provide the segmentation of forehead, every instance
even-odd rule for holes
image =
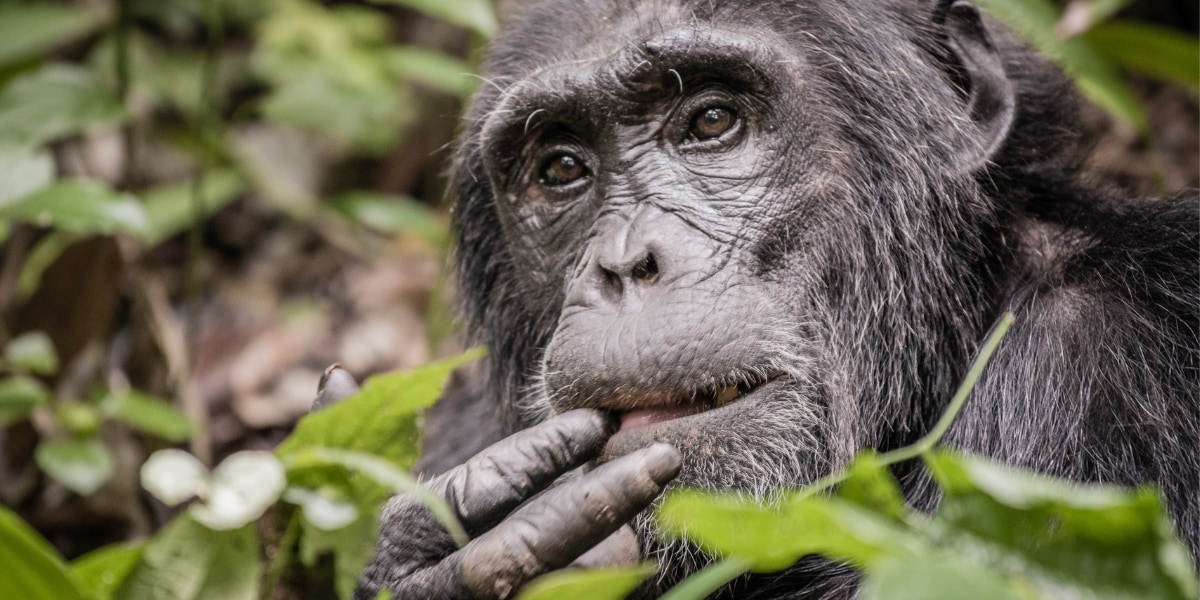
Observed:
[[[553,0],[535,4],[513,23],[490,45],[484,68],[493,75],[509,78],[523,78],[553,65],[592,64],[621,52],[634,53],[647,42],[671,30],[677,31],[721,29],[762,34],[768,34],[782,15],[790,19],[802,11],[800,6],[784,6],[791,4],[771,1],[729,2],[718,0]]]
[[[717,78],[748,90],[764,91],[777,64],[800,62],[794,52],[786,62],[779,57],[786,41],[773,30],[747,21],[746,16],[729,13],[697,13],[679,3],[657,2],[645,3],[587,2],[576,5],[555,2],[541,5],[533,13],[554,15],[544,20],[526,18],[493,43],[487,66],[489,85],[477,99],[477,108],[485,107],[493,118],[506,121],[521,115],[540,113],[574,115],[585,112],[631,109],[691,89],[694,80]],[[630,4],[631,10],[604,11]],[[542,10],[553,5],[559,12]]]

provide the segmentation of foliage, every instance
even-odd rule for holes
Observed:
[[[49,339],[42,332],[31,332],[12,339],[6,346],[0,368],[8,374],[0,381],[0,426],[32,418],[42,434],[34,456],[36,463],[48,475],[75,492],[86,496],[99,489],[113,474],[113,459],[110,452],[99,439],[105,422],[122,422],[136,430],[171,441],[183,441],[190,435],[192,424],[165,400],[131,390],[103,392],[86,401],[53,397],[49,389],[36,377],[50,375],[58,371],[58,357]]]
[[[323,556],[334,558],[334,588],[339,598],[348,598],[373,549],[378,532],[377,514],[385,499],[396,493],[414,492],[423,496],[446,526],[465,544],[466,537],[446,503],[424,491],[406,470],[419,447],[418,416],[437,399],[450,370],[481,355],[476,351],[410,371],[370,378],[360,392],[306,419],[275,453],[244,451],[228,457],[210,472],[190,454],[172,448],[153,454],[142,470],[143,484],[168,506],[197,499],[152,538],[134,545],[120,544],[95,551],[70,565],[14,514],[0,507],[0,552],[11,576],[0,577],[0,596],[32,600],[70,598],[89,600],[154,600],[255,599],[271,587],[283,568],[296,564],[312,569]],[[287,533],[279,540],[262,539],[254,522],[261,519],[278,523]],[[265,555],[275,557],[269,565],[260,558]]]
[[[239,199],[255,203],[309,226],[337,247],[369,257],[380,246],[363,231],[413,239],[439,253],[447,240],[445,220],[421,200],[362,187],[361,177],[327,186],[323,175],[342,164],[394,155],[430,97],[460,99],[475,87],[463,54],[396,43],[396,16],[420,13],[468,29],[473,47],[497,28],[489,0],[442,2],[391,0],[328,3],[315,0],[173,1],[112,0],[0,1],[0,239],[9,241],[5,271],[17,270],[4,309],[19,308],[34,297],[47,270],[73,245],[98,238],[118,238],[122,264],[134,266],[125,287],[136,290],[154,286],[138,268],[146,257],[186,233],[194,239],[207,219]],[[189,454],[172,448],[154,455],[142,468],[144,485],[170,505],[189,503],[188,508],[147,541],[93,551],[68,569],[54,551],[6,511],[0,541],[18,549],[0,577],[0,598],[249,598],[276,584],[288,569],[306,569],[335,554],[333,587],[345,598],[372,550],[379,506],[390,494],[421,489],[408,473],[419,444],[420,411],[436,398],[445,374],[466,357],[421,371],[372,379],[360,395],[300,424],[296,434],[274,453],[236,453],[210,470]],[[0,327],[0,427],[29,422],[38,436],[34,459],[41,472],[81,496],[116,495],[104,486],[123,467],[109,434],[118,426],[172,443],[186,442],[209,424],[189,422],[173,404],[112,377],[74,373],[73,355],[60,356],[55,330],[14,336]],[[466,538],[444,503],[434,510],[461,540]],[[255,520],[279,523],[278,538],[261,538]],[[264,544],[274,548],[270,565],[260,561]],[[11,568],[32,575],[9,581]],[[193,260],[202,249],[188,244]]]
[[[1144,111],[1131,89],[1118,75],[1118,67],[1183,86],[1194,94],[1200,91],[1200,57],[1197,53],[1200,39],[1161,27],[1119,21],[1104,22],[1126,4],[1129,0],[1072,0],[1064,13],[1050,0],[979,0],[980,6],[1028,40],[1036,48],[1059,63],[1074,79],[1081,93],[1114,116],[1134,126],[1143,134],[1149,134],[1148,121]]]
[[[864,598],[896,598],[901,589],[906,598],[955,598],[962,593],[956,582],[970,583],[973,598],[1035,598],[1076,597],[1185,599],[1195,597],[1197,582],[1186,551],[1176,535],[1155,491],[1147,489],[1128,491],[1100,485],[1075,485],[947,451],[935,451],[922,456],[944,494],[938,512],[930,517],[904,507],[895,479],[876,455],[861,454],[836,494],[824,495],[801,489],[766,507],[738,497],[692,492],[675,493],[660,510],[659,517],[667,531],[686,537],[716,556],[741,558],[749,571],[775,572],[810,554],[819,554],[864,571]]]

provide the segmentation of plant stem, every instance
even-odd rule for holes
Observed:
[[[130,33],[130,0],[119,0],[116,4],[116,21],[114,35],[114,59],[117,95],[123,107],[128,108],[128,98],[132,80],[128,46],[128,40]],[[135,140],[133,120],[130,119],[121,126],[123,146],[123,157],[119,185],[123,189],[128,189],[134,168],[135,156]]]
[[[1015,321],[1014,315],[1007,311],[1001,318],[991,332],[946,410],[931,431],[911,446],[921,454],[926,453],[939,443],[961,411],[975,386],[999,345]]]
[[[1011,312],[1003,314],[985,341],[967,374],[952,398],[947,408],[932,429],[915,443],[881,454],[878,458],[879,464],[889,466],[913,459],[928,453],[940,442],[965,405],[967,399],[1002,340],[1016,320]],[[806,497],[834,487],[848,478],[848,472],[843,469],[819,478],[803,488],[800,493]]]

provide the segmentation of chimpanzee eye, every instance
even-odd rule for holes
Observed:
[[[578,180],[586,174],[586,170],[581,159],[571,154],[564,153],[555,156],[543,163],[540,173],[541,182],[548,186],[562,186]]]
[[[731,129],[736,121],[736,113],[730,109],[718,106],[710,106],[700,110],[693,115],[689,130],[689,136],[696,140],[705,140],[718,137]]]

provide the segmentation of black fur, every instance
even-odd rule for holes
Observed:
[[[759,367],[786,375],[760,407],[748,400],[718,426],[702,424],[704,442],[653,434],[684,447],[686,484],[767,493],[782,486],[801,485],[841,465],[861,446],[888,450],[914,441],[938,418],[984,335],[1005,310],[1017,314],[1015,325],[947,438],[952,445],[1072,480],[1158,485],[1194,557],[1200,543],[1200,205],[1194,192],[1169,200],[1131,200],[1089,186],[1081,174],[1074,122],[1076,100],[1063,76],[987,20],[985,34],[961,5],[903,0],[855,2],[562,0],[535,4],[492,45],[452,170],[458,283],[471,338],[491,348],[477,388],[510,433],[564,407],[589,406],[623,410],[658,401],[664,389],[684,392],[717,388]],[[746,140],[676,168],[670,152],[623,145],[648,126],[637,118],[673,102],[675,85],[691,94],[727,71],[750,73],[731,92],[745,107]],[[646,241],[649,255],[677,259],[669,297],[690,306],[678,314],[649,303],[653,325],[594,299],[593,262],[614,227]],[[570,199],[519,178],[538,135],[564,129],[587,160],[590,180]],[[715,32],[762,43],[731,67],[720,57],[703,58],[694,73],[667,69],[651,41],[682,31]],[[791,572],[759,583],[772,593],[850,594],[852,576],[821,563],[803,563]],[[646,538],[646,550],[669,564],[664,586],[704,560]],[[901,469],[909,500],[925,510],[936,505],[937,493],[920,472]],[[1011,90],[1011,120],[974,114],[972,97]],[[715,358],[704,353],[740,335],[755,337]],[[666,229],[652,229],[648,210],[671,216]],[[998,57],[999,67],[972,66],[970,57]],[[646,81],[622,82],[621,73],[651,71]],[[694,267],[703,272],[693,287],[679,284]],[[623,324],[615,335],[585,318]],[[962,49],[962,40],[980,39],[983,50]],[[785,441],[791,455],[764,451]],[[610,358],[580,348],[615,348]],[[711,271],[694,259],[711,254]]]

